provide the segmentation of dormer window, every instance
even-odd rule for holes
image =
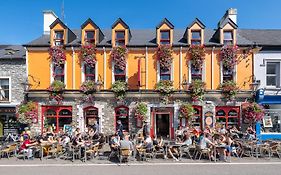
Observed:
[[[95,44],[95,31],[91,30],[93,31],[85,31],[85,44],[87,45],[91,44]]]
[[[116,31],[115,34],[116,34],[115,41],[115,45],[118,46],[125,46],[125,31]]]
[[[191,31],[191,44],[194,45],[201,45],[201,31]]]
[[[54,40],[54,45],[57,46],[62,46],[64,43],[64,38],[63,40],[64,36],[64,32],[62,31],[55,31]]]
[[[232,45],[233,43],[233,32],[231,31],[224,31],[223,34],[224,39],[223,40],[223,44],[226,45]]]
[[[161,45],[165,45],[170,44],[170,31],[168,30],[164,30],[160,31],[160,43]]]

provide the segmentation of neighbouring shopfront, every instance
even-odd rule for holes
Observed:
[[[0,136],[11,134],[18,134],[19,130],[19,126],[16,117],[16,108],[14,107],[0,107]]]

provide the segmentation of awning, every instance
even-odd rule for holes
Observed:
[[[269,95],[267,96],[266,94],[264,97],[257,100],[258,103],[261,104],[281,104],[281,96],[275,95],[277,96]]]

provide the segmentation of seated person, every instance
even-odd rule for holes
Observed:
[[[256,134],[252,126],[251,125],[249,126],[248,127],[246,131],[247,138],[248,140],[252,140],[255,139],[255,134]]]
[[[42,135],[38,136],[37,138],[37,142],[40,144],[45,145],[43,144],[48,144],[49,142],[48,143],[48,138],[45,131],[44,133],[43,131]]]
[[[183,141],[182,139],[183,143],[182,141],[183,144],[188,146],[192,144],[192,141],[189,131],[184,131]]]
[[[60,143],[64,148],[69,142],[70,144],[70,137],[66,134],[64,135],[63,135],[61,140]]]
[[[162,136],[159,137],[155,139],[154,138],[153,144],[155,147],[155,148],[157,151],[161,149],[162,147],[163,149],[164,144]]]
[[[34,142],[31,141],[28,135],[25,135],[24,138],[24,140],[20,146],[19,151],[20,152],[22,152],[27,153],[27,157],[30,158],[34,157],[33,156],[33,150],[29,147],[37,145],[37,142],[36,141]]]
[[[73,140],[72,143],[74,146],[84,146],[84,139],[83,141],[81,133],[78,133]]]
[[[133,150],[134,150],[132,142],[129,140],[129,135],[125,135],[123,140],[120,140],[120,149],[128,149],[130,152],[130,156]]]
[[[111,150],[116,150],[114,151],[118,150],[118,149],[120,145],[119,140],[117,134],[113,134],[115,135],[112,135],[110,140],[109,143]]]

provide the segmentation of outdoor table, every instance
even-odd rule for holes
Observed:
[[[224,144],[218,144],[220,145],[216,144],[214,146],[213,144],[214,154],[214,162],[216,162],[216,160],[217,158],[216,159],[217,149],[225,149],[226,145]],[[221,158],[221,155],[220,156]]]

